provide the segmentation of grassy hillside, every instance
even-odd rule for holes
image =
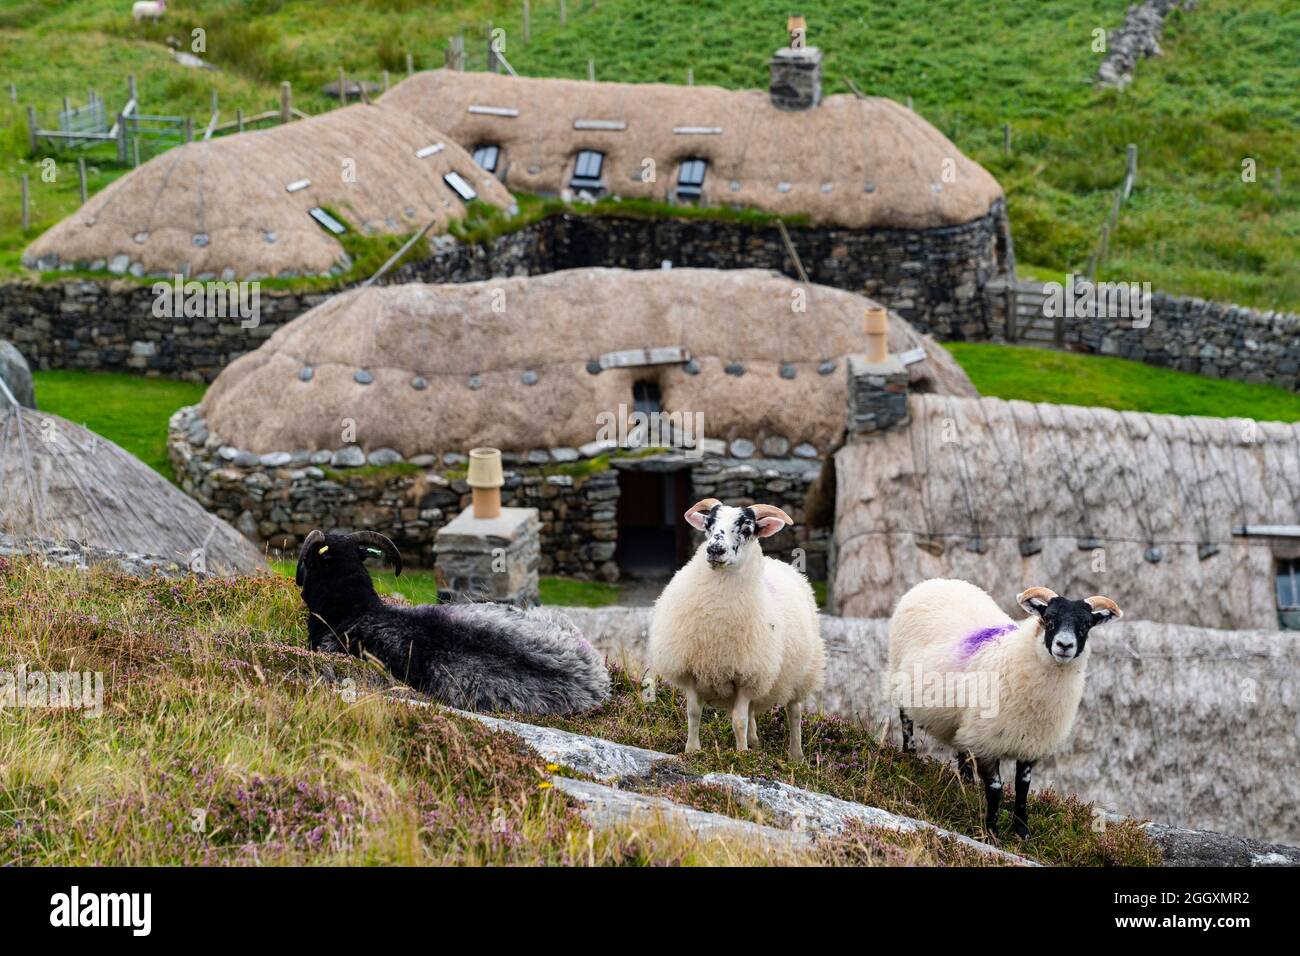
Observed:
[[[1165,57],[1140,63],[1136,82],[1125,92],[1097,90],[1091,82],[1101,55],[1091,51],[1092,30],[1120,26],[1128,0],[899,0],[891,4],[852,0],[803,4],[812,42],[824,49],[826,92],[847,92],[846,77],[867,92],[906,101],[996,175],[1008,192],[1019,258],[1050,273],[1083,267],[1121,177],[1125,144],[1140,146],[1138,189],[1124,211],[1104,278],[1151,282],[1158,289],[1256,305],[1300,308],[1300,276],[1293,267],[1300,247],[1300,187],[1291,165],[1300,151],[1300,8],[1288,0],[1201,0],[1194,12],[1173,14],[1162,41]],[[401,75],[409,50],[420,67],[439,65],[446,37],[463,31],[478,63],[488,20],[506,30],[507,56],[523,74],[583,77],[590,57],[601,80],[683,82],[690,67],[697,82],[751,88],[766,85],[766,58],[782,38],[787,6],[772,0],[668,0],[648,6],[635,0],[570,1],[568,25],[558,26],[558,0],[535,0],[531,42],[523,44],[519,3],[470,0],[453,4],[390,0],[350,3],[303,0],[178,0],[163,24],[135,26],[117,0],[28,1],[0,9],[0,57],[20,89],[19,104],[33,103],[49,116],[65,93],[78,98],[88,81],[115,96],[126,72],[136,70],[147,108],[206,117],[209,85],[217,84],[225,107],[258,110],[274,105],[278,80],[292,80],[299,105],[311,112],[326,105],[314,89],[344,69],[376,79],[385,67]],[[24,150],[25,125],[18,110],[6,103],[0,114],[0,268],[14,269],[24,238],[17,235],[17,173],[35,171]],[[76,207],[74,167],[64,164],[54,185],[36,180],[36,233]],[[209,55],[221,73],[189,71],[171,63],[159,41],[195,27],[206,29]],[[1241,182],[1244,159],[1255,160],[1258,182]],[[121,171],[98,161],[95,187]],[[1001,125],[1013,126],[1013,152],[1003,155]],[[1282,169],[1280,196],[1273,192],[1274,170]]]
[[[231,580],[133,579],[104,571],[48,570],[29,560],[0,560],[0,670],[93,671],[104,675],[102,716],[22,707],[0,708],[0,865],[550,864],[569,865],[725,864],[969,864],[983,861],[948,844],[860,828],[816,853],[772,855],[734,842],[705,841],[655,824],[593,832],[546,779],[554,771],[515,738],[436,711],[380,697],[392,678],[359,659],[306,651],[301,601],[291,581],[272,575]],[[737,761],[715,716],[704,725],[705,751],[686,763],[689,770],[740,768],[880,802],[978,834],[978,788],[958,786],[952,769],[902,754],[843,721],[811,718],[806,733],[807,767],[791,767],[782,759],[775,716],[763,717],[764,748]],[[1022,850],[1052,863],[1151,865],[1160,855],[1132,823],[1095,829],[1090,806],[1044,792],[1032,800],[1037,835]],[[681,704],[666,693],[643,705],[637,686],[620,676],[615,700],[595,713],[563,722],[575,728],[679,752],[685,720]],[[754,819],[756,811],[700,784],[667,784],[658,791],[703,808]]]
[[[983,396],[1167,414],[1251,418],[1259,421],[1300,421],[1300,395],[1275,386],[1214,379],[1117,358],[986,343],[946,343],[947,347]]]

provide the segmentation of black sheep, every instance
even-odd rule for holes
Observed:
[[[445,703],[468,710],[567,713],[591,709],[609,698],[610,679],[602,659],[566,616],[547,609],[525,610],[492,603],[460,603],[403,607],[385,604],[377,594],[363,562],[368,553],[381,552],[392,559],[396,574],[401,574],[401,557],[392,541],[378,532],[363,531],[345,535],[312,530],[304,542],[297,563],[296,580],[308,609],[308,635],[311,649],[374,656],[397,678]]]

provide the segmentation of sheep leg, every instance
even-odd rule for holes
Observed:
[[[992,839],[997,840],[997,828],[998,812],[1002,796],[1002,784],[1000,778],[1000,760],[988,758],[977,758],[977,769],[984,786],[986,802],[986,812],[984,828]]]
[[[794,762],[803,761],[803,756],[801,740],[801,704],[795,701],[786,704],[786,712],[788,727],[789,753],[789,759]]]
[[[748,731],[747,740],[750,747],[756,749],[760,748],[760,742],[758,734],[756,709],[754,704],[751,700],[748,713]]]
[[[905,710],[900,707],[900,720],[902,731],[902,748],[904,753],[915,753],[914,732],[914,727],[912,719],[907,715]]]
[[[1029,837],[1029,829],[1027,825],[1027,796],[1029,791],[1033,761],[1017,761],[1016,769],[1015,799],[1012,817],[1012,831],[1019,837],[1023,839]]]
[[[958,750],[956,757],[960,778],[963,783],[973,783],[974,777],[974,759],[972,754],[968,751],[962,751]]]
[[[744,752],[748,750],[748,734],[750,699],[747,693],[738,688],[732,709],[732,727],[737,751]]]
[[[699,729],[703,706],[696,689],[692,684],[685,692],[687,703],[688,731],[688,737],[686,745],[686,753],[692,753],[700,750]]]

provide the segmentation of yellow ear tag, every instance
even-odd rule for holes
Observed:
[[[328,544],[322,547],[317,551],[318,555],[324,554],[329,548]]]

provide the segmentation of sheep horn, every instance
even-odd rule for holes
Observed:
[[[721,504],[719,500],[715,498],[707,498],[699,501],[695,504],[685,513],[687,516],[699,512],[706,512],[711,510],[712,508]]]
[[[1039,586],[1030,588],[1019,594],[1016,599],[1018,604],[1028,613],[1037,614],[1031,602],[1036,600],[1045,605],[1058,596],[1055,592],[1048,588]]]
[[[1115,602],[1107,597],[1098,595],[1086,598],[1085,601],[1093,608],[1094,612],[1103,612],[1108,613],[1111,619],[1118,620],[1123,616],[1123,612]]]
[[[767,504],[755,504],[750,507],[755,515],[756,519],[761,520],[765,518],[778,518],[782,520],[786,526],[794,525],[793,519],[784,511],[778,507]]]
[[[402,569],[402,560],[399,550],[391,539],[380,533],[369,530],[362,530],[348,535],[346,540],[359,545],[373,545],[382,551],[390,558],[394,568],[394,576],[400,576]]]
[[[309,548],[314,544],[324,539],[324,534],[318,529],[313,529],[307,536],[304,541],[301,548],[297,563],[295,576],[296,584],[299,588],[303,587],[305,579],[305,573],[304,560]]]

